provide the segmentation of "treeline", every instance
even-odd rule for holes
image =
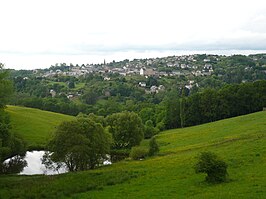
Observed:
[[[11,103],[14,105],[24,106],[26,107],[37,108],[43,110],[60,113],[70,115],[76,116],[77,115],[81,112],[86,114],[89,110],[89,106],[85,104],[80,103],[80,104],[75,103],[67,99],[61,98],[55,98],[47,97],[43,98],[35,97],[23,97],[21,98],[17,98],[12,100]]]
[[[218,120],[237,116],[251,113],[262,110],[266,105],[266,83],[265,79],[260,81],[256,81],[252,83],[245,83],[233,85],[225,85],[221,90],[207,89],[200,93],[196,93],[188,97],[181,97],[169,100],[167,104],[166,125],[167,128],[176,128],[180,127],[197,125]]]
[[[251,83],[247,83],[228,85],[223,86],[221,89],[206,89],[201,92],[197,92],[191,95],[184,89],[182,92],[179,87],[175,87],[170,91],[152,96],[144,101],[129,98],[124,101],[116,96],[110,96],[102,103],[90,104],[69,100],[64,96],[52,98],[50,97],[41,98],[28,96],[29,97],[17,96],[12,102],[13,105],[19,105],[76,116],[80,113],[88,114],[93,113],[100,116],[107,116],[111,114],[126,111],[131,111],[135,112],[141,117],[143,124],[151,128],[156,127],[155,132],[162,130],[196,125],[246,114],[262,110],[266,105],[266,80],[262,80]],[[148,129],[145,137],[151,137],[148,132]]]

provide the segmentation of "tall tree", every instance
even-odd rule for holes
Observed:
[[[166,98],[165,108],[166,108],[165,124],[167,129],[177,128],[181,126],[180,123],[180,106],[179,95],[177,91],[175,89],[171,91]]]
[[[11,81],[7,79],[8,75],[7,71],[4,71],[3,67],[5,66],[1,63],[0,64],[0,108],[3,108],[7,102],[9,98],[12,93],[13,89],[12,88],[12,83]]]
[[[116,113],[111,115],[107,117],[107,123],[109,126],[109,132],[113,135],[114,143],[114,148],[119,149],[131,148],[132,147],[140,144],[140,143],[143,138],[144,127],[142,123],[141,119],[137,114],[133,112],[129,112],[125,111],[126,112]]]
[[[62,163],[62,162],[66,164],[69,171],[74,171],[92,169],[98,165],[102,164],[106,156],[109,152],[110,147],[112,139],[110,134],[105,131],[101,124],[97,123],[91,119],[82,117],[80,117],[77,119],[72,121],[64,122],[60,125],[58,127],[52,140],[48,143],[48,148],[52,153],[48,156],[45,157],[55,162]],[[48,160],[43,162],[49,162]]]
[[[183,86],[181,89],[180,107],[180,120],[181,128],[185,127],[184,126],[185,119],[184,108],[184,104],[185,98],[184,100],[185,94],[185,89]]]
[[[7,72],[3,70],[3,64],[0,63],[0,173],[3,173],[8,171],[8,169],[5,164],[2,163],[5,159],[17,154],[23,155],[25,151],[24,144],[24,143],[9,132],[10,126],[9,116],[4,110],[5,106],[8,101],[10,96],[12,93],[12,83],[6,78],[8,78],[8,74]]]

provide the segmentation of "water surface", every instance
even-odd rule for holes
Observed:
[[[46,151],[27,151],[25,157],[19,157],[22,161],[26,161],[27,165],[22,169],[21,167],[19,174],[22,175],[32,175],[39,174],[52,175],[64,173],[68,172],[67,167],[63,165],[61,168],[57,169],[58,170],[46,168],[44,164],[42,164],[42,159],[45,152]],[[111,164],[110,158],[111,157],[107,155],[108,160],[103,161],[103,165],[106,165]],[[18,157],[19,156],[15,156],[15,157],[8,159],[4,162],[8,163],[11,159],[14,159]],[[56,168],[56,164],[54,164],[55,166]],[[13,171],[16,172],[18,171]]]

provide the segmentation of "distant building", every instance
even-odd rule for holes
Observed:
[[[56,91],[55,91],[51,89],[50,92],[51,96],[54,97],[56,96]]]
[[[159,85],[158,90],[160,91],[164,91],[165,90],[165,86],[161,85]]]
[[[139,86],[142,87],[146,87],[146,83],[144,82],[139,82]]]
[[[151,93],[155,93],[158,92],[157,89],[158,91],[158,87],[156,86],[151,86],[150,91]]]
[[[140,75],[143,76],[144,76],[144,69],[142,67],[140,70]]]
[[[149,69],[141,68],[140,71],[140,75],[145,76],[154,76],[155,75],[155,71],[153,69]]]

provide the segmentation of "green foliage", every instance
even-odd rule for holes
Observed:
[[[143,123],[144,123],[145,125],[146,121],[150,120],[154,121],[155,114],[154,109],[155,108],[148,107],[144,107],[144,109],[143,107],[139,113],[140,118],[141,117]]]
[[[207,174],[206,179],[207,182],[214,183],[218,183],[226,181],[226,178],[228,174],[227,171],[227,164],[222,160],[215,154],[211,152],[203,152],[199,155],[198,160],[197,164],[196,162],[194,169],[195,168],[196,173],[205,173]]]
[[[157,122],[156,127],[158,130],[159,131],[165,130],[165,125],[163,121],[162,121],[158,123]]]
[[[106,155],[109,151],[112,139],[110,134],[105,131],[101,124],[97,123],[90,119],[83,118],[79,118],[73,121],[65,122],[59,125],[52,140],[48,144],[48,148],[51,153],[50,158],[55,162],[63,162],[66,164],[69,171],[77,171],[82,170],[93,169],[97,166],[103,163],[104,159],[106,159]]]
[[[6,78],[8,78],[8,74],[7,71],[3,71],[3,64],[0,63],[0,108],[3,108],[6,104],[13,91],[12,83],[11,81]]]
[[[72,89],[75,88],[75,82],[73,81],[69,81],[68,84],[68,88]]]
[[[158,82],[156,78],[151,76],[152,77],[148,77],[147,82],[147,86],[149,87],[154,86],[158,86]]]
[[[148,139],[154,136],[158,131],[155,127],[154,129],[153,122],[151,120],[147,120],[149,121],[146,121],[144,129],[144,138],[147,139]]]
[[[262,110],[262,108],[266,106],[266,80],[262,81],[257,81],[253,83],[247,83],[235,85],[228,85],[219,90],[207,89],[200,93],[197,93],[186,98],[184,112],[185,122],[184,122],[186,126],[191,126],[214,121],[222,119],[250,113]],[[170,110],[177,114],[180,112],[177,110]]]
[[[113,135],[114,143],[114,148],[118,149],[129,148],[130,148],[137,145],[142,141],[144,128],[141,119],[136,113],[132,112],[122,112],[120,113],[116,113],[111,115],[106,118],[107,123],[109,126],[109,132]]]
[[[149,152],[147,148],[143,146],[136,146],[131,148],[130,156],[133,160],[137,160],[144,159],[147,155],[148,157],[148,152]]]
[[[5,164],[2,162],[6,159],[15,155],[21,155],[25,153],[25,145],[23,141],[10,132],[10,123],[9,116],[4,110],[6,104],[13,90],[12,89],[12,84],[7,78],[8,75],[7,72],[3,72],[2,69],[3,66],[0,62],[0,173],[10,173],[11,171],[11,167],[13,167],[13,161],[10,161],[9,164]]]
[[[92,113],[91,113],[88,115],[82,113],[78,113],[80,114],[76,117],[79,118],[85,118],[90,119],[95,122],[101,124],[104,128],[106,125],[106,121],[104,117],[102,116],[98,116]]]
[[[17,155],[13,157],[9,160],[9,162],[0,164],[0,174],[9,174],[20,173],[23,169],[26,165],[27,167],[27,162],[23,159],[23,155],[22,157],[18,155]]]
[[[98,91],[94,89],[90,88],[91,89],[86,89],[83,95],[82,96],[82,101],[87,104],[91,105],[95,104],[97,100],[100,95]]]
[[[180,117],[180,106],[179,95],[175,89],[173,89],[168,95],[166,99],[166,103],[165,108],[166,109],[165,124],[167,129],[177,128],[181,126]]]
[[[17,105],[18,104],[26,107],[37,108],[43,110],[66,114],[75,116],[80,112],[85,112],[86,114],[88,106],[84,104],[78,104],[74,102],[69,100],[66,96],[62,95],[59,96],[54,98],[48,97],[43,97],[43,98],[28,96],[22,95],[18,95],[22,97],[18,99],[17,98],[12,100],[13,104]]]
[[[0,198],[109,198],[144,198],[180,198],[227,198],[247,199],[252,198],[265,198],[266,194],[265,186],[266,168],[265,158],[266,154],[265,147],[266,143],[265,134],[266,111],[210,123],[198,126],[165,131],[156,136],[156,140],[160,146],[160,155],[153,158],[149,158],[142,161],[122,161],[93,170],[50,176],[37,175],[33,176],[11,175],[0,177]],[[211,151],[225,158],[228,165],[228,171],[230,174],[230,183],[222,183],[218,185],[211,186],[207,183],[202,182],[204,174],[195,175],[194,166],[194,159],[202,150]],[[143,139],[142,143],[148,148],[148,141]]]
[[[157,142],[155,137],[152,137],[149,142],[149,154],[148,152],[149,156],[153,156],[157,154],[159,151],[159,146]]]

